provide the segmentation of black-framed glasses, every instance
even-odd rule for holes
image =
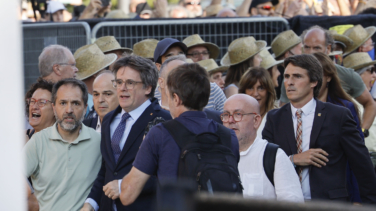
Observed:
[[[199,58],[200,55],[206,56],[210,54],[210,52],[209,51],[205,51],[203,52],[194,52],[191,54],[187,54],[185,55],[192,56],[194,58]]]
[[[199,2],[192,1],[190,2],[186,2],[183,4],[188,5],[201,5],[201,3]]]
[[[373,67],[369,68],[366,70],[368,71],[372,74],[376,72],[375,68]]]
[[[129,79],[125,81],[124,81],[120,79],[115,79],[117,80],[111,80],[114,88],[120,88],[125,82],[126,89],[129,90],[134,89],[134,88],[137,83],[142,83],[142,81],[136,81]]]
[[[33,106],[36,102],[39,107],[44,107],[49,101],[51,104],[51,101],[44,99],[39,99],[39,100],[32,98],[31,98],[27,100],[28,105],[31,106]]]
[[[230,114],[228,113],[223,113],[220,115],[222,122],[228,122],[230,118],[230,115],[231,117],[232,116],[235,122],[237,122],[241,121],[243,116],[245,115],[249,115],[253,114],[254,115],[258,115],[258,114],[253,112],[251,113],[245,113],[235,112],[231,115]]]
[[[76,63],[71,64],[67,63],[58,63],[58,65],[68,65],[72,67],[76,67]]]

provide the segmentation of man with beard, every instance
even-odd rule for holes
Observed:
[[[88,94],[85,84],[77,79],[64,79],[55,84],[52,91],[52,103],[55,116],[57,121],[54,125],[35,134],[24,147],[24,152],[26,160],[26,176],[31,178],[39,205],[41,210],[78,210],[83,205],[86,198],[87,197],[101,166],[100,140],[100,135],[94,130],[83,125],[82,121],[86,110]]]

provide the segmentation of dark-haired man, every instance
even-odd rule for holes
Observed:
[[[182,124],[191,132],[195,134],[199,134],[205,132],[217,132],[219,125],[214,121],[206,118],[206,114],[202,111],[208,101],[210,93],[210,82],[206,70],[202,68],[199,64],[193,63],[191,64],[184,64],[179,66],[171,71],[167,79],[167,94],[171,116],[177,121]],[[121,202],[125,205],[131,204],[137,197],[148,179],[152,175],[157,175],[158,179],[177,179],[179,157],[181,150],[171,135],[163,125],[159,124],[151,129],[145,138],[141,146],[134,163],[132,169],[128,175],[124,177],[122,184]],[[235,133],[231,130],[231,149],[238,162],[239,159],[239,147]]]
[[[159,106],[158,101],[154,96],[154,92],[157,86],[158,72],[152,61],[138,56],[130,56],[119,59],[114,65],[115,80],[112,81],[116,90],[119,106],[104,117],[101,128],[101,151],[103,159],[101,169],[82,210],[90,210],[97,209],[105,211],[110,210],[153,210],[153,203],[156,189],[155,178],[149,180],[139,198],[131,206],[123,206],[119,200],[121,179],[131,170],[133,162],[143,139],[145,129],[150,121],[152,121],[157,117],[161,117],[167,120],[171,119],[170,115]]]
[[[321,87],[323,74],[322,66],[314,56],[304,54],[287,58],[284,62],[285,67],[284,80],[287,96],[290,102],[277,110],[273,110],[268,113],[266,124],[262,134],[264,139],[279,145],[287,154],[296,169],[302,185],[303,195],[306,200],[324,199],[328,200],[347,201],[348,197],[346,186],[346,166],[347,160],[357,179],[362,202],[367,203],[376,203],[376,178],[368,152],[360,136],[351,112],[346,108],[316,100]]]
[[[274,16],[274,7],[277,3],[278,5],[279,0],[253,0],[250,6],[249,11],[249,12],[251,16]]]
[[[82,120],[86,110],[88,94],[85,84],[79,80],[73,79],[64,79],[55,84],[52,91],[52,104],[57,122],[52,126],[34,134],[24,147],[24,152],[26,159],[26,171],[27,177],[31,177],[35,191],[36,196],[41,210],[77,210],[81,207],[89,193],[101,165],[100,142],[100,135],[93,130],[82,124]]]

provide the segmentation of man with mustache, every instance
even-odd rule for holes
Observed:
[[[84,83],[76,79],[63,79],[55,84],[52,91],[52,103],[55,116],[57,121],[54,125],[34,134],[24,147],[24,152],[26,160],[26,176],[31,178],[35,190],[35,194],[41,210],[76,210],[80,209],[89,193],[97,174],[101,166],[100,139],[100,135],[93,130],[82,124],[87,105],[88,92]]]
[[[285,151],[296,170],[302,185],[304,200],[329,200],[343,202],[348,201],[348,193],[346,187],[346,167],[347,161],[355,175],[358,182],[361,199],[363,203],[376,203],[376,176],[366,147],[360,136],[351,112],[347,108],[329,103],[320,102],[317,98],[322,84],[323,72],[321,64],[314,56],[307,54],[291,56],[284,61],[285,70],[284,77],[284,82],[289,103],[276,110],[269,111],[265,127],[262,133],[263,138],[278,145]]]

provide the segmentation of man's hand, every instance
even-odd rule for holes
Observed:
[[[82,211],[95,211],[93,207],[88,203],[84,203],[84,206],[79,210]]]
[[[114,200],[120,197],[119,188],[118,180],[114,180],[110,182],[103,187],[103,190],[106,196],[113,200]]]
[[[320,168],[326,165],[326,162],[328,162],[327,156],[329,155],[328,153],[321,149],[310,149],[306,151],[298,154],[295,154],[293,157],[293,161],[295,165],[300,166],[304,166],[313,165]]]

